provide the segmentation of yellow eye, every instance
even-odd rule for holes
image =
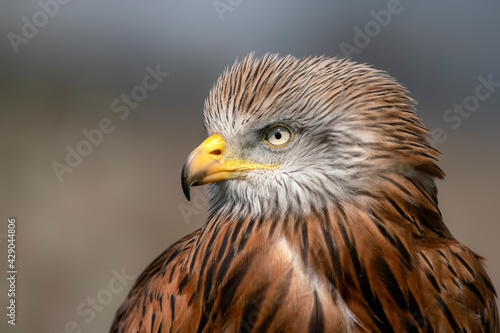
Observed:
[[[276,125],[271,127],[266,131],[266,132],[264,136],[264,141],[273,146],[281,146],[286,144],[291,140],[292,136],[292,132],[286,127],[282,125]]]

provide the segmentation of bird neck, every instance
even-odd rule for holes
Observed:
[[[349,285],[350,277],[360,274],[361,267],[369,267],[383,258],[390,258],[392,267],[411,270],[412,260],[410,254],[417,241],[440,244],[453,239],[443,222],[435,199],[436,195],[419,181],[402,175],[398,176],[385,176],[385,183],[358,202],[335,203],[305,214],[295,210],[283,211],[276,210],[265,215],[247,213],[240,207],[226,207],[213,211],[205,226],[201,229],[186,263],[192,269],[201,268],[200,275],[208,267],[219,267],[219,271],[223,271],[225,264],[238,259],[250,261],[250,254],[267,252],[272,256],[273,250],[285,244],[297,264],[339,288]]]

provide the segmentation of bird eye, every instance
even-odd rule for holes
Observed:
[[[276,125],[271,127],[266,131],[266,132],[264,136],[264,141],[273,146],[280,146],[284,145],[290,141],[292,137],[292,132],[286,127],[282,125]]]

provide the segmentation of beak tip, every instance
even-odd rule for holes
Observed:
[[[183,192],[187,200],[190,201],[190,187],[191,187],[190,185],[186,185],[183,183],[182,189],[183,187]]]
[[[192,184],[188,176],[188,168],[187,163],[183,166],[181,176],[181,183],[183,191],[184,194],[188,201],[190,201],[190,189]]]
[[[182,189],[185,196],[188,201],[190,201],[190,189],[192,184],[191,183],[188,179],[187,177],[182,177],[182,181],[181,179],[182,185]]]

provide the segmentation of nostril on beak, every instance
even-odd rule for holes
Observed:
[[[222,154],[221,150],[217,149],[218,150],[214,150],[209,153],[210,155],[214,155],[217,156]]]

